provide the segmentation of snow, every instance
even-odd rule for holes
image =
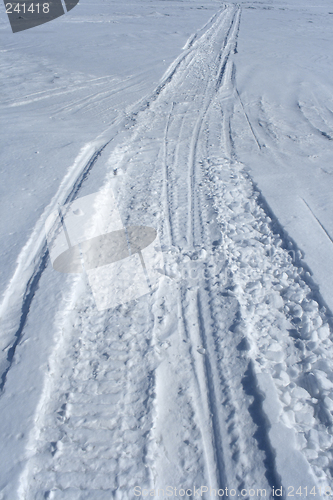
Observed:
[[[300,0],[252,1],[222,4],[217,1],[102,1],[91,3],[82,0],[70,13],[42,26],[13,35],[3,10],[0,17],[3,90],[1,104],[3,127],[1,155],[2,188],[1,193],[1,353],[0,438],[2,447],[0,500],[63,499],[124,499],[169,492],[173,496],[212,498],[219,494],[248,498],[275,497],[291,491],[300,498],[319,498],[332,487],[333,360],[332,325],[332,140],[332,8],[327,0],[314,5]],[[57,272],[56,260],[76,243],[84,263],[81,274]],[[134,268],[121,261],[114,269],[101,237],[125,230],[129,251],[121,238],[113,241],[114,253],[127,251]],[[146,231],[158,236],[150,248]],[[51,224],[60,219],[59,228],[50,236]]]
[[[237,131],[234,135],[238,158],[251,168],[251,174],[274,214],[290,237],[296,242],[304,257],[304,261],[313,274],[314,281],[319,285],[322,296],[329,307],[333,309],[331,286],[331,272],[333,264],[332,241],[333,237],[332,206],[332,114],[332,27],[331,2],[322,1],[317,3],[280,1],[249,5],[245,3],[242,18],[242,26],[238,39],[238,53],[236,57],[236,78],[239,95],[261,149],[260,152],[247,124],[248,132],[237,123]]]

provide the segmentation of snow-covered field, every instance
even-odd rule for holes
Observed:
[[[79,499],[130,499],[146,497],[216,498],[220,497],[317,499],[333,495],[333,285],[333,96],[333,7],[330,1],[280,0],[227,3],[211,0],[82,1],[69,14],[42,26],[12,35],[4,9],[0,12],[1,54],[1,250],[0,287],[1,293],[0,500]],[[68,243],[80,229],[89,199],[102,208],[105,194],[113,190],[121,228],[155,228],[164,262],[157,285],[114,307],[97,307],[95,289],[102,286],[87,268],[82,274],[59,273],[51,266],[45,228],[47,219],[57,210]],[[99,279],[125,286],[109,265],[99,268]],[[143,276],[150,276],[147,261]]]

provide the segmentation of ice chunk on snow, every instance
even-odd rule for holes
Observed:
[[[310,395],[308,391],[302,387],[298,387],[298,386],[294,388],[292,392],[292,398],[303,399],[310,399],[311,396]]]

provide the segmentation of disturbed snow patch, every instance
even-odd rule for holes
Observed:
[[[270,438],[277,455],[276,463],[279,470],[279,455],[290,448],[291,434],[274,435],[274,423],[283,423],[285,428],[293,429],[296,449],[301,450],[321,484],[333,486],[330,467],[332,459],[333,364],[332,360],[333,348],[330,325],[330,315],[314,298],[314,293],[305,280],[309,277],[303,268],[297,266],[294,261],[295,252],[288,252],[280,236],[272,231],[272,222],[258,202],[258,193],[240,163],[223,160],[218,164],[211,164],[207,167],[209,179],[207,186],[212,196],[223,231],[222,245],[226,261],[225,277],[229,294],[237,298],[241,308],[241,317],[235,328],[243,333],[258,380],[259,388],[265,394],[266,402],[262,405],[271,425]],[[288,467],[281,464],[286,476]],[[273,396],[272,387],[278,398]],[[269,379],[275,383],[270,385]]]

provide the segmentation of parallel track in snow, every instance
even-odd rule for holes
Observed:
[[[15,321],[17,325],[17,330],[12,333],[12,340],[9,340],[8,344],[3,350],[6,354],[6,358],[2,363],[2,371],[1,376],[0,391],[3,391],[6,381],[7,375],[12,365],[16,349],[22,338],[22,334],[26,323],[32,302],[39,285],[40,280],[47,265],[49,257],[47,243],[43,237],[39,247],[36,252],[36,255],[29,256],[33,261],[32,272],[27,281],[23,294],[22,301],[18,306],[21,306],[19,321]],[[78,194],[82,185],[89,175],[93,167],[100,156],[109,143],[109,141],[100,147],[92,155],[82,169],[75,181],[72,185],[70,191],[64,201],[65,204],[73,201]],[[19,278],[15,275],[13,281]],[[24,281],[25,276],[21,277]],[[45,231],[43,226],[42,231]]]
[[[173,102],[166,126],[164,140],[164,155],[166,205],[167,209],[166,231],[169,235],[168,239],[176,246],[181,246],[185,231],[175,233],[174,227],[187,228],[187,246],[188,250],[198,247],[212,248],[212,240],[206,228],[209,217],[204,208],[208,201],[202,192],[203,173],[199,167],[210,152],[201,147],[204,142],[203,129],[210,107],[219,104],[219,91],[221,87],[231,85],[231,75],[227,73],[227,63],[235,48],[239,26],[240,9],[235,9],[228,17],[224,27],[226,33],[221,40],[219,30],[207,34],[198,51],[196,58],[191,60],[190,72],[206,74],[206,79],[203,84],[195,86],[195,79],[189,77],[186,71],[175,76],[173,83],[178,92],[177,103]],[[232,454],[236,458],[238,449],[245,453],[245,446],[240,446],[233,438],[232,451],[228,451],[230,438],[225,421],[237,410],[230,408],[225,413],[220,411],[223,406],[221,395],[228,387],[226,376],[221,388],[222,373],[218,373],[215,347],[216,335],[220,328],[218,323],[211,325],[212,320],[225,306],[232,307],[225,298],[214,306],[210,289],[210,280],[200,279],[198,286],[200,290],[193,295],[184,288],[178,299],[182,313],[185,331],[193,347],[198,344],[203,346],[208,355],[191,355],[193,369],[196,374],[197,385],[197,411],[203,404],[205,414],[209,416],[208,423],[201,415],[201,430],[205,442],[204,447],[211,488],[224,488],[229,484],[240,486],[247,483],[245,476],[240,473],[238,480],[232,466]],[[262,483],[261,477],[265,477],[265,467],[260,472],[252,475],[251,485]],[[214,44],[220,44],[218,48],[209,62],[205,61],[205,55]],[[220,137],[219,153],[227,155],[229,146]],[[184,209],[184,197],[188,200],[186,217],[179,218],[178,208]],[[186,314],[183,302],[192,301],[190,317]],[[192,96],[191,104],[181,102],[181,96]],[[181,192],[182,196],[175,207],[174,192]],[[204,318],[201,302],[210,310],[210,314]],[[218,120],[209,122],[214,127],[218,127]],[[273,474],[271,469],[268,474],[272,481]],[[234,344],[234,357],[238,354]],[[228,401],[231,405],[232,399],[229,394]],[[260,455],[260,450],[251,453]],[[243,373],[247,370],[244,364]],[[228,425],[232,426],[232,418]],[[182,112],[185,106],[187,111]],[[182,155],[178,157],[181,149]]]

